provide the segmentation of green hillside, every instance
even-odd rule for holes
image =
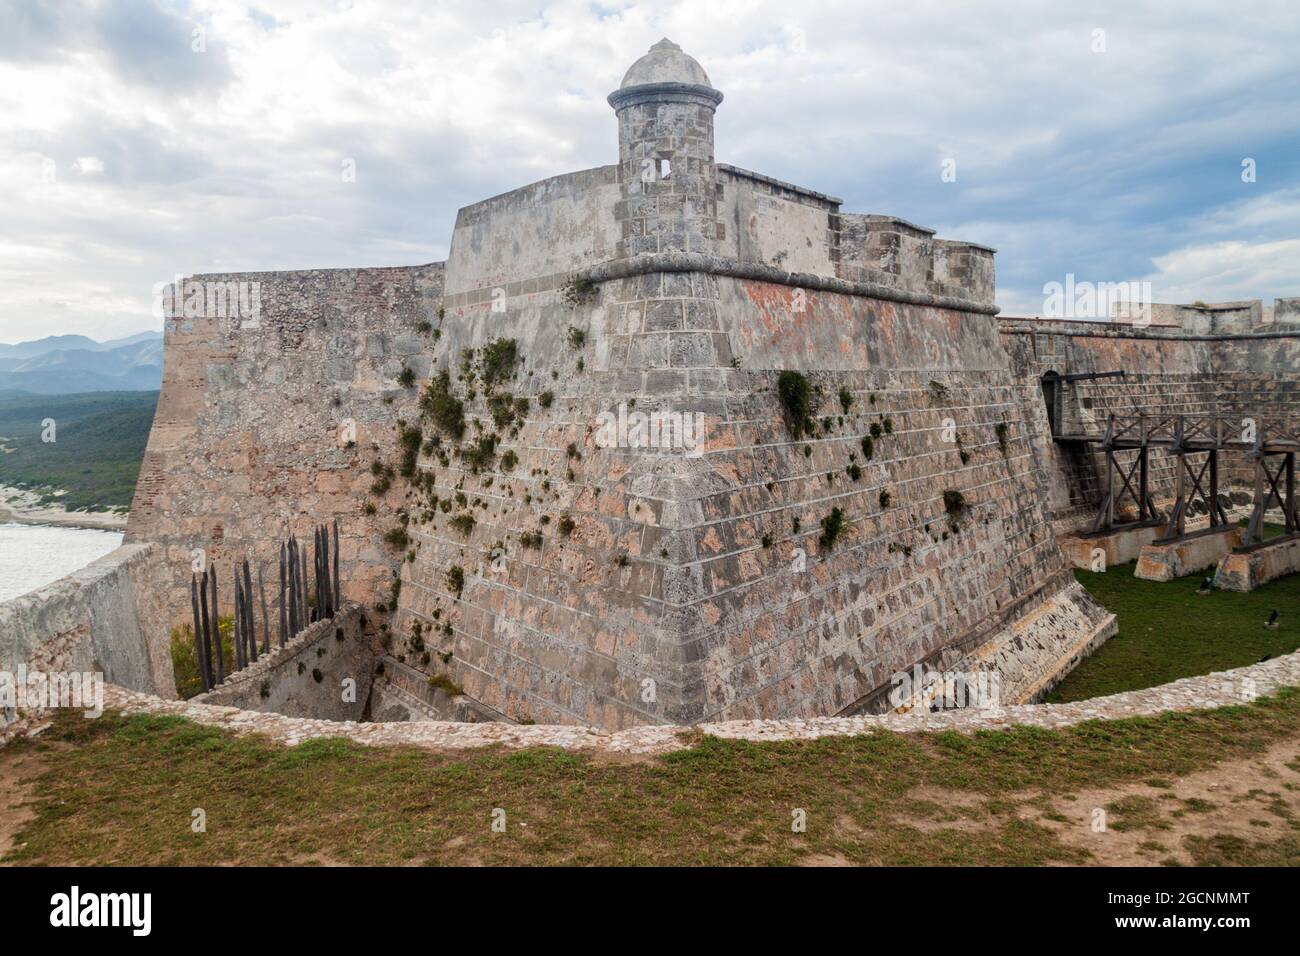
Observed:
[[[54,491],[66,491],[58,500],[70,510],[100,511],[130,505],[158,398],[158,391],[102,392],[61,395],[0,394],[0,484],[40,491],[45,501],[54,501]],[[42,442],[43,421],[52,418],[56,426],[54,443]]]

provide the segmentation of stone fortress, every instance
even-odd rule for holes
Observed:
[[[1114,632],[1115,620],[1075,582],[1072,568],[1097,554],[1130,561],[1162,531],[1155,521],[1127,521],[1080,538],[1113,480],[1094,439],[1112,416],[1297,415],[1300,312],[1295,302],[1155,307],[1148,324],[998,317],[993,250],[888,216],[844,212],[836,198],[715,160],[713,115],[724,99],[695,60],[664,39],[632,65],[609,100],[618,124],[617,163],[549,178],[460,210],[447,261],[411,267],[206,275],[185,279],[167,322],[164,383],[122,551],[66,582],[0,608],[3,660],[101,666],[114,684],[174,697],[167,635],[190,614],[189,581],[196,548],[221,567],[247,556],[272,568],[280,539],[337,519],[341,529],[342,577],[350,633],[367,628],[378,656],[368,716],[432,716],[601,727],[863,714],[887,710],[893,674],[913,669],[997,672],[1004,703],[1034,702]],[[1165,515],[1181,491],[1176,448],[1142,451],[1151,502]],[[1247,457],[1225,455],[1219,487],[1235,523],[1261,495]],[[261,310],[255,319],[213,313],[211,292],[256,283]],[[1181,573],[1231,558],[1234,542],[1214,534],[1215,547],[1182,560]],[[1287,535],[1265,553],[1271,575],[1295,569]],[[263,706],[247,689],[224,701]],[[1202,500],[1188,528],[1210,521]]]

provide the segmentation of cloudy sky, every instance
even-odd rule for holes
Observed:
[[[1158,302],[1300,296],[1300,11],[1293,0],[1265,2],[1092,3],[1076,14],[1059,3],[708,0],[672,3],[379,2],[372,0],[169,3],[162,0],[0,0],[0,342],[75,332],[103,339],[161,326],[150,314],[151,288],[181,272],[414,264],[445,258],[457,207],[547,176],[616,160],[616,127],[605,97],[632,61],[665,34],[699,59],[726,97],[717,114],[717,158],[844,198],[846,211],[888,213],[998,249],[999,302],[1009,315],[1040,312],[1046,281],[1150,279]],[[944,160],[955,162],[956,182],[943,182]],[[1254,182],[1242,181],[1245,160],[1253,160]]]

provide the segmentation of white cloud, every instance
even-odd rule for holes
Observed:
[[[1284,233],[1296,220],[1295,129],[1300,128],[1300,100],[1291,52],[1297,32],[1287,3],[1274,1],[1227,13],[1209,0],[1179,4],[1179,17],[1118,2],[1094,5],[1086,14],[1001,1],[978,4],[733,0],[651,3],[523,2],[258,2],[256,12],[239,0],[194,0],[184,8],[75,2],[43,9],[0,0],[0,19],[19,26],[0,39],[0,241],[41,252],[6,262],[0,293],[0,341],[99,328],[124,335],[153,325],[148,309],[151,286],[180,272],[416,263],[445,257],[457,207],[545,176],[615,160],[616,130],[605,96],[648,45],[667,34],[700,60],[726,98],[718,114],[717,157],[846,198],[850,210],[894,214],[998,248],[1003,306],[1034,301],[1042,283],[1070,271],[1103,279],[1151,275],[1197,299],[1259,283],[1251,297],[1295,291]],[[1248,188],[1238,182],[1241,156],[1259,159],[1259,182]],[[957,158],[959,182],[940,184],[939,160]],[[1090,53],[1091,30],[1106,27],[1107,53]],[[206,29],[207,52],[190,50],[195,25]],[[357,181],[344,183],[339,164],[355,158]],[[1215,184],[1219,164],[1236,193]]]

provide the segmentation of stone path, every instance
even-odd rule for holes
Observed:
[[[931,713],[704,723],[691,728],[671,726],[645,726],[614,732],[580,726],[442,722],[362,723],[308,719],[160,698],[111,685],[105,688],[105,708],[122,712],[177,715],[238,733],[259,733],[291,746],[313,738],[344,737],[361,744],[381,746],[405,745],[442,750],[457,750],[497,744],[512,748],[547,746],[621,754],[655,755],[689,747],[691,732],[752,741],[808,740],[826,736],[867,734],[877,730],[900,732],[961,731],[1029,726],[1054,729],[1093,719],[1116,719],[1245,703],[1283,688],[1300,686],[1300,651],[1286,656],[1237,669],[1184,679],[1160,686],[1072,703],[1016,705],[993,711],[962,710]]]

